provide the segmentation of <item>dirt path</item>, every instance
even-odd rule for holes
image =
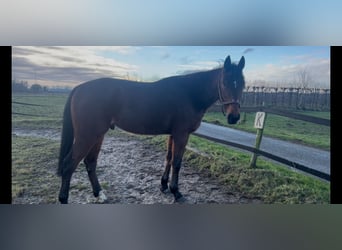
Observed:
[[[112,137],[107,136],[104,141],[99,157],[97,171],[99,180],[106,194],[108,199],[107,203],[114,204],[172,204],[174,201],[172,193],[162,194],[159,189],[165,155],[162,151],[138,138],[133,138],[123,135]],[[187,204],[200,204],[217,203],[221,204],[242,203],[261,203],[260,200],[252,199],[248,199],[238,194],[233,194],[217,180],[212,177],[209,178],[207,173],[203,171],[199,172],[195,168],[190,166],[185,162],[182,167],[180,173],[179,187],[185,198]],[[93,203],[94,201],[90,184],[83,163],[77,169],[72,178],[69,199],[69,203]],[[58,131],[48,130],[24,130],[16,129],[12,132],[18,136],[28,136],[41,137],[55,140],[59,140],[60,135]],[[40,203],[38,197],[29,197],[25,194],[13,200],[13,203]]]

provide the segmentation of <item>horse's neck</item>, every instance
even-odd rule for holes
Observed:
[[[206,110],[208,108],[214,103],[218,100],[219,96],[218,95],[218,83],[220,79],[221,75],[221,69],[216,69],[210,71],[199,73],[197,73],[199,74],[194,76],[195,78],[192,83],[195,86],[191,86],[195,92],[194,99],[199,108]]]

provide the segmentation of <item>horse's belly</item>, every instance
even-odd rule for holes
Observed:
[[[123,120],[115,122],[115,125],[124,130],[128,132],[139,134],[148,134],[152,135],[161,134],[170,134],[171,130],[169,124],[156,120],[147,121],[145,120]]]

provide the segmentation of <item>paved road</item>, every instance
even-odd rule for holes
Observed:
[[[326,151],[293,143],[283,141],[263,136],[260,148],[262,150],[303,165],[308,167],[322,172],[330,175],[330,151]],[[198,128],[196,132],[202,134],[219,139],[230,141],[245,145],[254,147],[255,143],[256,134],[246,132],[238,130],[202,122],[200,127]]]

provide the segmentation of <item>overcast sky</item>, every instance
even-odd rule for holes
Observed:
[[[102,77],[113,77],[144,81],[154,81],[168,76],[215,68],[222,64],[227,55],[231,56],[232,61],[239,61],[242,55],[246,56],[246,65],[244,71],[247,84],[251,85],[260,83],[275,86],[286,86],[293,85],[298,78],[298,72],[305,70],[312,80],[311,87],[319,87],[330,88],[330,47],[314,46],[258,46],[254,47],[232,46],[119,46],[110,47],[96,46],[91,47],[81,46],[44,47],[14,46],[12,52],[12,78],[18,81],[22,80],[27,81],[30,85],[36,83],[50,87],[57,86],[68,86],[72,87],[86,81]]]

